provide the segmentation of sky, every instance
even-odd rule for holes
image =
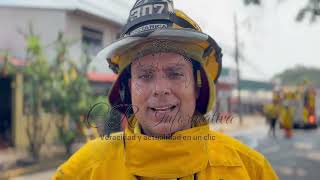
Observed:
[[[234,40],[234,28],[235,16],[237,20],[239,39],[240,51],[243,57],[240,62],[241,77],[246,79],[261,80],[270,80],[274,75],[297,65],[302,65],[314,67],[320,67],[320,16],[317,22],[311,24],[308,19],[300,23],[296,22],[295,18],[300,8],[306,4],[307,0],[262,0],[262,6],[244,6],[242,0],[174,0],[175,8],[182,10],[198,23],[204,32],[208,34],[215,39],[222,48],[224,53],[223,62],[223,67],[228,67],[235,68],[234,53],[234,49],[235,45]],[[128,7],[132,6],[135,0],[128,0]]]
[[[300,23],[294,21],[300,7],[305,5],[306,0],[280,0],[266,0],[262,0],[263,3],[261,7],[245,7],[240,0],[175,0],[175,8],[182,9],[198,22],[205,32],[209,34],[221,45],[225,55],[223,61],[224,67],[235,67],[233,55],[234,49],[234,17],[236,13],[239,28],[240,50],[245,60],[240,62],[241,74],[245,79],[269,80],[274,74],[281,72],[286,69],[294,67],[298,64],[320,68],[320,16],[316,23],[310,24],[308,20]]]

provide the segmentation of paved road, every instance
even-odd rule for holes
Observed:
[[[279,176],[281,180],[319,180],[320,178],[320,129],[316,130],[308,131],[301,130],[295,131],[293,138],[289,140],[284,138],[282,132],[278,132],[278,138],[275,139],[267,137],[260,141],[257,149],[265,155],[271,163],[274,168]]]
[[[48,170],[50,171],[46,171],[38,173],[31,174],[27,175],[14,178],[12,179],[15,180],[50,180],[53,175],[55,171],[56,170]]]
[[[252,129],[241,130],[229,133],[231,135],[237,138],[265,155],[272,165],[276,171],[280,179],[281,180],[320,180],[320,128],[316,130],[295,130],[293,138],[288,140],[283,137],[283,131],[277,128],[277,137],[275,138],[268,136],[268,126],[262,125]]]

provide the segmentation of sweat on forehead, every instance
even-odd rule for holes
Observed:
[[[190,62],[191,64],[191,60],[188,58],[182,55],[175,53],[168,53],[157,52],[159,53],[148,54],[150,55],[143,56],[132,61],[132,65],[134,66],[149,65],[154,64],[158,64],[161,60],[161,62],[165,61],[169,66],[169,64],[176,65],[183,64],[186,62]]]

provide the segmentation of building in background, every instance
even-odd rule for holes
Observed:
[[[94,95],[99,96],[107,96],[109,91],[110,90],[113,83],[117,79],[117,75],[113,73],[105,73],[93,72],[89,72],[87,75],[88,79],[90,80],[90,84],[94,92],[93,93]]]
[[[46,54],[49,55],[48,60],[52,59],[55,53],[55,48],[50,46],[57,38],[59,32],[63,32],[66,38],[76,42],[71,48],[69,54],[71,58],[76,61],[80,59],[82,53],[85,48],[90,54],[94,55],[100,50],[115,40],[119,31],[126,20],[128,5],[121,0],[117,1],[106,0],[102,1],[88,0],[79,0],[65,1],[59,0],[55,1],[49,0],[35,0],[31,1],[15,0],[2,0],[0,3],[0,20],[1,24],[0,33],[0,50],[8,50],[11,54],[19,59],[26,59],[26,55],[24,38],[19,31],[27,31],[31,22],[33,26],[35,33],[40,35],[43,45],[46,46]],[[101,65],[96,65],[95,68],[101,68]]]
[[[263,112],[263,105],[272,101],[272,97],[273,85],[272,83],[267,81],[247,80],[240,80],[241,98],[241,109],[244,114],[248,114],[257,113]],[[238,108],[236,104],[238,103],[238,98],[237,100],[238,93],[236,89],[234,89],[232,93],[232,100],[233,108],[233,112],[237,112]]]
[[[262,108],[264,104],[271,102],[272,98],[272,94],[273,86],[271,82],[266,81],[250,80],[243,79],[240,80],[241,98],[241,105],[243,113],[246,114],[258,112],[262,112]],[[238,112],[238,96],[237,81],[237,77],[236,70],[232,68],[222,68],[221,75],[218,82],[216,86],[217,93],[216,106],[216,111],[223,113],[226,112],[231,112],[235,113]]]
[[[232,110],[232,106],[231,102],[232,98],[232,92],[235,87],[236,89],[236,80],[237,82],[236,70],[231,68],[222,68],[221,74],[219,78],[219,80],[216,86],[216,111],[219,112],[231,112]]]
[[[30,24],[32,24],[35,33],[40,36],[42,44],[46,47],[45,52],[49,61],[55,58],[55,47],[52,45],[57,38],[59,33],[62,32],[65,38],[75,42],[69,50],[69,57],[76,63],[81,60],[81,56],[84,51],[93,56],[100,50],[116,39],[121,28],[126,21],[127,14],[130,8],[128,3],[124,0],[101,0],[34,0],[30,1],[20,0],[0,0],[0,51],[9,51],[11,58],[10,60],[13,65],[23,65],[26,59],[25,41],[21,32],[27,32]],[[1,101],[0,112],[0,144],[14,146],[18,148],[26,148],[27,144],[25,117],[23,115],[23,78],[20,74],[13,77],[0,77],[1,90],[0,97]],[[89,73],[88,77],[93,87],[96,94],[104,94],[105,88],[107,89],[115,78],[112,74]],[[94,62],[91,66],[97,71],[111,72],[108,67],[106,62]],[[53,142],[55,134],[53,129],[51,134],[50,132],[47,142]],[[0,64],[3,63],[3,57],[0,57]]]

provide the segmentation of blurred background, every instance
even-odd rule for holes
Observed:
[[[107,62],[94,61],[95,54],[117,39],[133,5],[136,0],[0,0],[0,179],[50,179],[56,168],[87,141],[121,130],[125,125],[125,116],[114,111],[108,104],[106,97],[111,86],[117,77],[108,67]],[[174,0],[175,8],[185,11],[188,15],[198,22],[203,31],[211,35],[223,49],[223,67],[220,79],[216,86],[217,90],[216,108],[210,113],[212,129],[231,135],[265,155],[269,160],[281,179],[288,180],[302,179],[317,180],[320,176],[320,145],[318,123],[320,116],[320,0]]]

